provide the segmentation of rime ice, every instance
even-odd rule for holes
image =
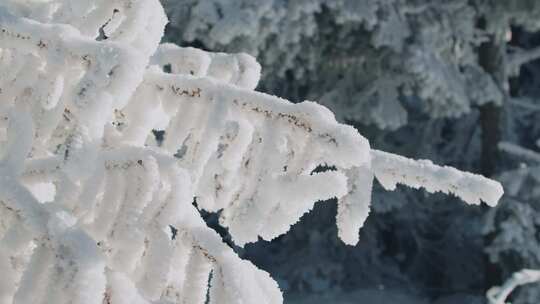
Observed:
[[[260,65],[250,55],[214,53],[159,43],[167,19],[157,0],[73,1],[8,1],[0,7],[0,128],[6,136],[0,150],[0,273],[0,303],[71,303],[82,304],[115,303],[205,303],[208,292],[211,303],[282,303],[281,291],[267,273],[238,258],[213,230],[209,229],[192,203],[195,198],[198,207],[210,211],[222,211],[221,221],[239,245],[262,238],[269,240],[286,232],[317,201],[337,198],[339,235],[348,245],[358,242],[358,232],[369,212],[371,189],[374,177],[391,190],[397,183],[455,194],[470,203],[486,202],[493,205],[502,194],[502,187],[493,181],[450,168],[419,162],[371,149],[368,142],[353,127],[337,123],[331,111],[309,100],[298,104],[254,91],[260,77]],[[156,143],[152,130],[164,130],[164,141]],[[331,170],[315,170],[325,166]]]

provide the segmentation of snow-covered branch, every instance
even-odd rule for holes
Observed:
[[[507,62],[507,69],[511,75],[518,75],[521,66],[529,62],[540,58],[540,47],[536,47],[531,49],[526,50],[520,49],[516,49],[513,53],[509,54]]]
[[[502,286],[498,286],[490,288],[487,292],[487,297],[490,304],[507,304],[506,300],[513,290],[518,287],[522,285],[534,283],[540,281],[540,270],[524,269],[514,273]]]
[[[413,188],[424,188],[430,193],[436,192],[451,193],[459,197],[466,202],[470,204],[478,204],[482,201],[491,206],[495,206],[503,194],[503,188],[499,183],[479,175],[460,171],[454,168],[446,166],[443,167],[435,165],[430,160],[413,160],[400,156],[376,150],[372,150],[372,166],[376,179],[388,190],[394,190],[397,184],[403,184]]]
[[[522,147],[509,142],[500,142],[498,145],[499,150],[500,150],[520,160],[529,161],[535,163],[540,163],[540,154],[534,151]]]
[[[298,104],[253,90],[260,77],[260,65],[250,55],[214,53],[167,44],[158,47],[165,22],[161,6],[156,0],[47,1],[41,2],[8,0],[0,6],[0,142],[0,224],[0,303],[73,303],[78,304],[119,303],[205,303],[208,295],[210,303],[282,303],[282,297],[277,285],[266,273],[238,257],[202,219],[192,201],[201,209],[221,212],[220,223],[226,227],[239,246],[263,238],[269,240],[282,234],[318,201],[337,198],[338,212],[336,219],[340,238],[349,245],[358,243],[358,233],[369,213],[374,176],[389,190],[397,183],[455,194],[470,203],[485,202],[493,206],[502,194],[500,185],[483,177],[371,149],[368,141],[351,126],[339,124],[328,109],[309,100]],[[157,143],[152,131],[164,130],[164,140]],[[321,167],[332,168],[319,173]]]

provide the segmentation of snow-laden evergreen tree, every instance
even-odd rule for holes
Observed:
[[[172,19],[169,33],[172,39],[190,42],[212,49],[231,51],[244,51],[258,56],[267,71],[263,84],[265,88],[282,93],[293,98],[316,97],[333,109],[340,120],[357,121],[394,129],[407,123],[408,110],[413,104],[434,117],[455,117],[469,112],[472,107],[491,102],[501,105],[504,97],[497,79],[486,70],[478,56],[478,47],[490,40],[504,51],[510,25],[519,25],[531,30],[539,29],[540,4],[533,0],[492,1],[486,0],[452,0],[446,1],[408,0],[268,1],[224,0],[184,1],[162,0]],[[507,61],[510,67],[499,66],[504,70],[516,70],[521,64],[534,58],[534,53],[518,53]],[[284,76],[294,81],[283,87]],[[318,77],[319,73],[324,73],[325,77]]]
[[[260,76],[260,65],[250,55],[217,53],[159,43],[167,20],[158,0],[46,1],[7,0],[0,4],[0,129],[1,133],[0,192],[0,303],[118,304],[127,303],[282,303],[281,291],[267,273],[239,258],[214,230],[207,227],[198,209],[220,213],[220,224],[227,228],[238,246],[263,238],[269,240],[285,233],[316,201],[337,198],[338,212],[336,219],[339,237],[347,244],[357,244],[359,231],[369,212],[374,177],[386,189],[393,190],[399,183],[433,192],[451,193],[471,204],[495,205],[504,191],[499,183],[477,175],[372,149],[368,141],[351,126],[338,123],[329,109],[310,101],[294,104],[274,96],[254,91]],[[156,140],[156,130],[163,131],[163,138]],[[321,165],[332,169],[321,171]]]

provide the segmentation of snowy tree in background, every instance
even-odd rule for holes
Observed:
[[[197,209],[220,213],[220,223],[229,230],[237,246],[263,238],[269,240],[282,234],[318,201],[337,197],[338,209],[336,220],[340,238],[349,245],[358,243],[358,232],[369,212],[374,177],[387,189],[393,190],[398,183],[433,192],[451,193],[471,204],[496,204],[503,192],[500,184],[484,177],[371,149],[368,141],[351,126],[339,124],[327,108],[308,101],[297,104],[255,91],[261,67],[250,55],[217,53],[159,43],[167,20],[158,0],[46,1],[7,0],[0,5],[0,129],[1,133],[0,195],[0,303],[194,303],[282,303],[281,290],[266,272],[239,258],[214,230],[208,228]],[[325,165],[329,170],[316,170]]]
[[[211,49],[248,52],[258,56],[269,70],[263,84],[266,89],[280,92],[292,98],[319,98],[337,113],[338,119],[375,124],[380,127],[394,129],[407,123],[407,107],[416,106],[435,117],[455,117],[470,111],[471,107],[491,102],[501,105],[505,96],[497,82],[478,59],[478,48],[482,43],[492,40],[503,48],[511,24],[523,25],[532,30],[539,28],[540,5],[535,0],[499,1],[421,1],[411,0],[265,1],[226,0],[184,1],[162,0],[171,18],[169,34],[173,39],[199,44]],[[512,70],[531,58],[526,55],[511,60]],[[281,89],[283,76],[294,80]],[[318,73],[324,73],[325,77],[318,77]]]

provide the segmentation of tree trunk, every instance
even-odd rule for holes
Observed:
[[[496,104],[491,100],[483,102],[480,108],[481,131],[482,137],[481,173],[486,176],[490,177],[496,172],[499,156],[497,145],[501,139],[501,117],[502,107]],[[504,95],[506,95],[506,89],[505,89],[507,78],[505,67],[506,45],[504,38],[504,28],[501,32],[489,36],[489,40],[481,44],[479,48],[478,55],[479,64],[493,79]],[[481,28],[487,28],[484,20],[480,25]]]
[[[484,176],[491,177],[497,172],[497,168],[500,155],[497,145],[501,139],[502,129],[502,107],[491,100],[484,100],[479,108],[481,125],[481,172]],[[500,89],[503,96],[507,96],[506,84],[507,78],[505,66],[506,47],[506,43],[504,39],[505,29],[502,28],[489,36],[489,40],[481,44],[478,51],[478,58],[479,64],[492,78]],[[485,259],[485,287],[488,288],[500,284],[501,276],[500,268],[491,262],[486,254]],[[487,245],[491,243],[495,235],[486,235],[483,242]],[[485,20],[481,19],[479,23],[479,27],[484,30],[489,27]]]

